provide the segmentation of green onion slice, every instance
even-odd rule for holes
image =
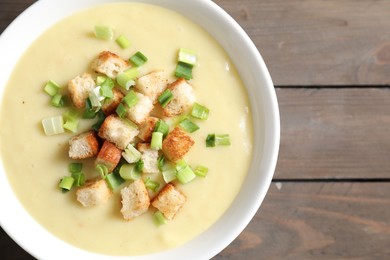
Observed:
[[[61,87],[55,82],[51,80],[47,82],[44,88],[44,91],[49,95],[53,97],[57,94],[58,94],[58,92]]]
[[[164,121],[160,119],[156,124],[154,130],[154,132],[158,132],[163,133],[163,138],[165,138],[169,131],[169,125]]]
[[[153,215],[153,220],[156,226],[159,226],[167,224],[167,220],[166,219],[162,213],[161,211],[156,211]]]
[[[199,126],[197,125],[187,118],[186,118],[182,120],[181,120],[179,124],[179,126],[185,130],[186,131],[190,133],[192,133],[198,130],[199,130]]]
[[[72,188],[74,182],[74,178],[69,176],[65,176],[65,177],[61,179],[59,186],[62,189],[68,191]]]
[[[123,99],[122,102],[124,103],[130,108],[134,106],[138,103],[139,100],[137,95],[136,94],[133,90],[130,90]]]
[[[215,135],[215,143],[216,145],[229,146],[231,144],[230,139],[230,138],[229,134],[222,134],[220,135]]]
[[[195,51],[183,48],[181,48],[179,52],[179,56],[178,61],[192,66],[196,64],[197,60],[197,56]]]
[[[101,86],[100,91],[100,95],[106,98],[109,98],[110,99],[114,97],[113,91],[111,87],[107,85],[103,85],[105,86]]]
[[[95,25],[94,31],[96,38],[102,39],[105,40],[112,40],[114,35],[113,31],[110,27],[97,25],[96,27]]]
[[[179,78],[184,78],[187,80],[189,80],[193,78],[192,71],[192,67],[194,66],[183,62],[178,62],[178,63],[175,70],[175,76]]]
[[[170,169],[165,169],[167,170],[162,171],[162,175],[165,182],[168,183],[169,183],[176,179],[177,175],[177,170],[174,168],[168,168]]]
[[[148,61],[148,59],[144,54],[139,51],[136,53],[132,56],[131,56],[129,60],[137,67],[139,67]]]
[[[132,144],[129,144],[122,153],[122,157],[129,163],[134,163],[140,160],[142,155]]]
[[[142,160],[140,160],[136,162],[135,167],[136,171],[140,172],[140,174],[143,170],[144,166],[144,161]]]
[[[209,115],[209,109],[206,107],[195,102],[193,105],[191,112],[191,115],[196,118],[203,120],[207,120]]]
[[[202,177],[206,177],[206,176],[208,172],[208,168],[204,166],[200,166],[196,167],[196,168],[194,172],[197,176]]]
[[[95,168],[102,178],[103,179],[105,179],[108,175],[109,174],[108,169],[104,164],[97,164],[95,167]]]
[[[62,115],[58,116],[55,116],[43,119],[42,122],[42,124],[45,134],[48,136],[54,135],[58,134],[66,132],[65,131],[63,127],[63,119]]]
[[[134,164],[123,164],[120,168],[119,173],[122,178],[126,180],[136,180],[141,178],[141,173],[136,170]]]
[[[173,99],[173,95],[171,91],[168,89],[164,91],[158,98],[158,102],[160,103],[163,108],[167,106],[169,102]]]
[[[165,163],[165,159],[164,155],[160,155],[158,158],[157,162],[158,168],[160,171],[161,172],[163,172],[163,170]]]
[[[177,174],[176,176],[180,183],[185,184],[189,183],[190,182],[195,179],[196,175],[195,174],[191,168],[184,160],[181,160],[177,162],[176,167]]]
[[[88,98],[86,101],[86,107],[82,117],[85,119],[92,119],[96,117],[96,112],[92,107],[90,99]]]
[[[84,185],[85,183],[85,176],[83,172],[75,172],[73,173],[72,174],[72,178],[74,178],[74,181],[73,186],[79,187]]]
[[[131,44],[130,40],[125,36],[124,35],[120,35],[116,40],[117,44],[123,49],[124,49],[128,48]]]
[[[151,149],[155,150],[159,150],[162,149],[163,133],[159,132],[154,132],[152,133],[151,144]]]
[[[209,134],[206,139],[206,147],[215,147],[215,134]]]
[[[57,94],[53,96],[51,100],[51,104],[55,107],[63,107],[65,103],[64,100],[63,96],[61,94]]]
[[[114,190],[120,186],[121,184],[125,182],[125,180],[121,177],[119,173],[115,172],[108,174],[105,179],[107,183],[110,188],[110,189]]]
[[[129,90],[131,86],[135,85],[135,79],[138,77],[139,73],[138,69],[137,67],[133,67],[125,71],[126,72],[119,73],[116,79],[118,85],[127,90]]]
[[[121,103],[117,106],[116,110],[116,114],[121,118],[124,118],[126,115],[126,107]]]
[[[148,177],[144,182],[145,186],[149,189],[155,192],[156,192],[160,185],[160,184],[152,180]]]
[[[77,120],[80,116],[80,114],[78,110],[73,108],[72,108],[67,111],[63,113],[63,117],[66,121],[69,120]]]
[[[79,123],[79,120],[75,119],[77,120],[67,120],[63,126],[63,128],[72,132],[75,133],[77,132]]]
[[[97,132],[98,132],[106,117],[106,116],[102,110],[99,110],[97,114],[98,118],[98,119],[95,124],[92,125],[92,129]]]
[[[83,165],[82,163],[70,163],[68,167],[69,168],[69,172],[71,173],[75,173],[80,172],[82,171]]]

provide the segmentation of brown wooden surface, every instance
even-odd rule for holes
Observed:
[[[390,89],[390,0],[216,0],[215,2],[235,18],[256,44],[267,64],[275,84],[281,112],[281,142],[279,159],[273,182],[261,208],[243,233],[214,259],[390,259],[390,134]],[[0,0],[0,33],[21,12],[35,1],[31,0]],[[0,259],[32,259],[29,255],[13,242],[4,232],[0,229]]]

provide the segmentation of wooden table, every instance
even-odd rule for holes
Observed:
[[[281,120],[281,143],[279,159],[273,182],[261,208],[249,225],[237,239],[213,259],[338,259],[342,258],[377,259],[390,259],[390,32],[390,0],[381,0],[216,0],[215,2],[235,18],[252,39],[260,51],[269,69],[274,82],[280,108]],[[0,33],[21,12],[35,1],[31,0],[0,0]],[[2,259],[27,259],[31,258],[1,230],[0,237],[0,255]]]

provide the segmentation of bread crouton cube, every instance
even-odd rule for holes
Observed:
[[[172,220],[181,207],[183,206],[186,201],[186,198],[184,194],[180,191],[173,185],[169,183],[164,187],[152,201],[152,203],[153,207],[157,208],[160,212],[162,212],[166,219],[171,220]]]
[[[175,127],[167,136],[163,141],[162,148],[162,150],[165,156],[170,160],[174,162],[179,160],[183,158],[194,144],[195,143],[191,137],[179,127]]]
[[[138,79],[135,88],[138,91],[151,99],[154,105],[156,103],[158,98],[163,92],[166,88],[168,84],[168,79],[164,71],[162,70],[157,70],[159,71],[154,71],[139,78]]]
[[[109,77],[115,79],[119,73],[123,72],[124,71],[130,67],[130,64],[125,60],[121,58],[116,54],[108,51],[104,51],[99,54],[99,56],[92,62],[91,67],[95,72],[104,74]]]
[[[87,183],[76,191],[77,201],[79,201],[84,207],[88,207],[101,204],[107,201],[112,195],[113,194],[111,190],[104,179],[97,179],[93,180],[87,181]]]
[[[137,135],[138,135],[138,131],[136,126],[127,120],[120,118],[113,114],[105,118],[105,120],[99,130],[98,135],[102,138],[116,145],[117,148],[124,150],[130,142],[132,142]]]
[[[88,132],[77,135],[73,137],[69,140],[69,157],[72,159],[84,159],[93,157],[97,155],[99,150],[99,146],[97,138],[94,132],[92,131],[88,131]]]
[[[113,98],[109,99],[106,99],[102,106],[102,110],[105,115],[110,115],[114,113],[115,113],[116,109],[121,102],[124,96],[122,92],[119,90],[115,88],[113,90]]]
[[[122,150],[119,149],[113,144],[108,141],[104,141],[102,147],[99,152],[95,161],[95,165],[101,164],[106,166],[108,170],[108,172],[112,172],[118,164],[121,158]]]
[[[141,152],[141,159],[144,163],[143,172],[146,173],[159,173],[158,164],[158,159],[159,155],[157,150],[151,149],[150,144],[151,143],[138,143],[137,146],[137,150]]]
[[[170,117],[183,114],[185,112],[190,109],[192,105],[195,101],[195,95],[192,87],[185,79],[181,78],[168,85],[168,89],[172,92],[173,96],[172,100],[163,108],[163,112],[165,116]]]
[[[128,109],[127,112],[126,117],[138,125],[142,124],[149,116],[149,115],[153,108],[153,104],[151,100],[146,96],[140,93],[136,92],[135,92],[138,99],[138,100],[137,104]]]
[[[141,140],[145,142],[149,142],[151,139],[152,134],[155,128],[156,124],[159,120],[158,118],[154,117],[148,117],[139,128],[139,132],[138,136]]]
[[[123,188],[121,191],[121,198],[122,205],[121,212],[125,220],[129,221],[142,214],[146,212],[150,205],[150,199],[147,190],[143,181],[140,179],[136,180],[127,187]]]
[[[93,91],[95,84],[94,80],[90,74],[86,73],[85,72],[82,76],[78,76],[68,82],[68,90],[70,98],[74,106],[79,109],[85,107],[86,103],[86,101],[88,98],[91,91]]]

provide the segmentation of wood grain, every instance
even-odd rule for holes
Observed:
[[[287,85],[307,86],[326,85],[390,85],[390,21],[390,5],[388,0],[326,0],[292,0],[288,1],[280,0],[215,0],[215,2],[230,14],[246,31],[260,51],[269,69],[276,86]]]
[[[334,89],[330,88],[310,89],[276,89],[280,108],[281,120],[281,142],[279,158],[276,171],[275,178],[305,179],[376,178],[390,178],[390,136],[389,132],[390,126],[390,90],[386,88],[356,88]]]
[[[213,260],[238,259],[254,260],[263,259],[389,259],[390,255],[390,210],[390,183],[298,183],[273,183],[259,212],[241,235],[228,247],[219,254]]]

